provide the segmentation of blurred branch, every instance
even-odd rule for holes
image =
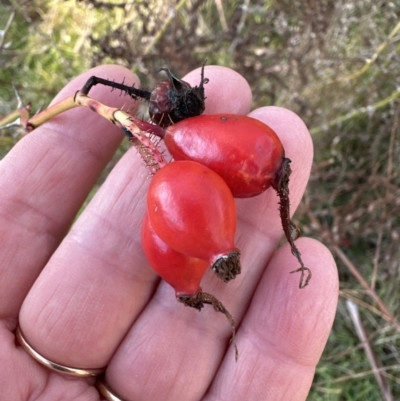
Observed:
[[[315,386],[315,388],[321,388],[323,385],[343,382],[345,381],[352,380],[370,375],[374,373],[373,371],[364,371],[366,372],[352,373],[349,375],[334,379],[329,380],[329,382],[326,381],[318,383],[318,386]],[[389,370],[400,370],[400,364],[396,364],[398,365],[395,365],[384,367],[378,369],[379,372],[385,372]]]
[[[358,281],[364,288],[370,296],[378,306],[380,310],[385,314],[384,318],[396,328],[396,330],[400,332],[400,325],[395,317],[373,289],[365,279],[354,265],[337,245],[331,245],[332,249],[338,257],[345,265],[351,273]]]
[[[355,117],[359,116],[363,114],[371,113],[377,110],[385,107],[389,104],[395,100],[400,97],[400,88],[398,88],[390,95],[384,99],[372,105],[367,106],[356,109],[350,112],[336,118],[323,125],[311,129],[310,132],[313,135],[318,134],[322,132],[327,130],[333,126],[343,123]]]
[[[151,42],[147,45],[143,52],[143,56],[147,55],[151,50],[154,46],[156,46],[159,41],[162,37],[174,18],[176,18],[176,15],[183,7],[186,4],[187,0],[181,0],[175,7],[174,9],[169,15],[166,19],[164,23],[158,31]]]
[[[91,4],[93,7],[98,8],[104,8],[108,9],[117,8],[125,8],[126,4],[125,2],[117,3],[110,3],[101,1],[91,0],[86,0],[86,3]],[[83,0],[79,0],[77,1],[81,1]]]
[[[373,271],[371,281],[371,288],[374,289],[376,284],[377,278],[378,268],[381,250],[382,241],[383,233],[383,229],[384,228],[380,227],[378,232],[378,236],[376,248],[375,253],[373,260]]]
[[[395,27],[391,32],[387,38],[378,46],[375,52],[371,58],[367,59],[363,67],[359,70],[349,75],[337,78],[336,81],[342,82],[346,82],[357,78],[366,72],[369,68],[377,59],[380,53],[385,49],[389,42],[400,30],[400,20]]]
[[[249,8],[250,0],[244,0],[244,1],[241,7],[242,11],[239,22],[236,29],[236,36],[233,40],[229,48],[229,52],[232,53],[235,51],[236,47],[241,40],[243,40],[241,37],[242,32],[244,27],[245,27],[246,18],[249,12]]]
[[[388,165],[387,169],[388,181],[392,180],[393,176],[393,162],[394,146],[396,133],[399,131],[400,117],[400,105],[396,110],[394,120],[393,126],[392,126],[390,139],[388,153]]]
[[[367,357],[372,368],[373,373],[377,382],[382,393],[383,398],[387,401],[393,401],[393,396],[388,382],[385,377],[379,369],[382,367],[377,359],[366,334],[365,330],[360,317],[357,305],[351,300],[347,300],[346,303],[351,319],[355,327],[358,336],[365,351]]]
[[[400,334],[400,324],[396,318],[379,296],[377,294],[374,289],[362,275],[355,266],[336,243],[331,234],[328,230],[324,228],[309,206],[306,198],[306,212],[313,226],[318,229],[322,236],[327,242],[330,248],[348,269],[366,291],[367,293],[373,300],[383,314],[384,319],[394,326],[394,327]]]
[[[8,31],[10,28],[16,14],[16,13],[14,10],[10,15],[6,25],[0,38],[0,51],[1,51],[4,45],[6,36]]]
[[[384,314],[382,311],[368,303],[364,301],[355,295],[352,295],[349,291],[345,290],[339,290],[339,295],[343,298],[350,300],[358,305],[358,306],[363,308],[369,311],[375,315],[385,320],[386,319]],[[357,290],[357,293],[361,293],[359,292],[363,290]]]
[[[221,25],[224,31],[226,32],[229,30],[225,16],[225,15],[222,2],[221,0],[214,0],[215,3],[217,8]]]

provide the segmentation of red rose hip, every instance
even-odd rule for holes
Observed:
[[[225,180],[235,197],[239,198],[250,197],[260,194],[271,186],[276,177],[276,173],[284,158],[284,150],[280,140],[272,129],[258,120],[246,116],[225,114],[227,115],[205,115],[191,118],[169,128],[165,131],[164,140],[169,151],[176,160],[192,160],[203,164],[215,171]]]
[[[231,191],[223,179],[217,174],[207,167],[194,161],[178,161],[169,164],[158,171],[153,178],[149,187],[147,199],[147,207],[150,224],[159,237],[173,249],[185,255],[205,260],[211,265],[219,277],[226,281],[230,280],[240,273],[239,252],[234,244],[234,239],[236,227],[236,207]]]
[[[169,284],[175,289],[177,300],[187,306],[200,310],[207,304],[211,304],[216,311],[223,313],[231,324],[232,332],[232,336],[231,341],[234,347],[236,361],[238,357],[238,351],[235,340],[235,323],[233,318],[229,312],[225,307],[217,298],[210,294],[202,292],[200,285],[201,280],[209,265],[206,261],[181,254],[173,249],[167,244],[159,238],[150,223],[148,216],[145,215],[142,225],[142,246],[148,260],[153,269]]]
[[[200,259],[184,255],[174,250],[157,235],[150,223],[148,216],[146,215],[142,224],[142,247],[151,266],[160,276],[163,279],[174,288],[177,296],[192,296],[201,291],[200,284],[202,278],[204,274],[209,267],[209,263]]]

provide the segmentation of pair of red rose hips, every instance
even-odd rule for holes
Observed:
[[[203,265],[203,261],[207,262],[225,283],[240,274],[239,253],[233,242],[236,228],[236,211],[234,199],[258,195],[271,186],[278,187],[281,174],[288,162],[284,155],[284,151],[279,139],[272,129],[259,121],[246,116],[226,114],[199,116],[183,120],[162,130],[162,136],[167,147],[175,161],[158,171],[153,178],[148,191],[147,206],[147,215],[144,225],[143,246],[146,254],[154,269],[176,289],[178,295],[193,295],[200,290],[200,281],[206,269]],[[176,269],[172,272],[165,257],[159,258],[163,265],[155,263],[154,257],[157,253],[154,237],[156,235],[172,249],[189,258],[199,258],[198,268],[193,269],[193,259],[189,264],[195,272],[197,284],[190,282],[190,287],[185,289],[178,276],[182,273],[182,281],[187,280],[188,268]],[[136,121],[146,131],[160,134],[160,127],[143,122]]]
[[[200,115],[204,110],[204,85],[208,80],[204,78],[204,65],[200,85],[192,88],[189,84],[176,78],[166,69],[168,80],[160,82],[152,93],[93,77],[93,81],[89,80],[83,91],[87,93],[92,85],[102,83],[122,89],[134,98],[141,97],[149,101],[149,112],[152,124],[133,117],[129,119],[144,132],[162,138],[174,161],[157,171],[150,184],[147,199],[147,211],[142,228],[142,245],[150,264],[159,275],[175,289],[177,300],[200,310],[205,303],[212,304],[216,310],[225,314],[230,321],[235,336],[234,322],[230,314],[217,299],[201,290],[200,282],[210,266],[224,282],[228,282],[241,272],[238,249],[233,245],[236,226],[236,211],[234,199],[256,196],[272,186],[276,191],[280,200],[279,207],[283,228],[293,254],[302,266],[294,272],[301,272],[300,288],[306,287],[311,277],[311,272],[303,263],[299,252],[294,242],[294,233],[299,233],[290,218],[289,207],[289,190],[290,160],[286,158],[283,146],[279,138],[271,128],[258,120],[242,115],[223,114],[213,115]],[[125,128],[124,133],[132,140],[131,134]]]

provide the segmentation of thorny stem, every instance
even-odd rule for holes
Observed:
[[[293,222],[290,217],[289,182],[289,177],[291,173],[290,164],[291,160],[287,158],[284,158],[280,169],[277,173],[275,182],[273,183],[273,187],[276,191],[280,199],[279,208],[283,229],[286,237],[290,245],[292,254],[296,257],[301,266],[301,267],[289,273],[294,273],[301,272],[299,287],[301,289],[307,286],[312,276],[311,270],[305,266],[302,260],[301,255],[294,241],[298,238],[300,234],[299,230]]]
[[[48,108],[37,114],[27,121],[26,126],[27,131],[30,132],[39,126],[43,124],[55,116],[59,114],[80,105],[75,102],[75,96],[71,96],[53,105]]]
[[[119,109],[106,106],[98,101],[87,96],[80,91],[75,94],[75,101],[80,105],[88,108],[97,113],[119,127],[138,150],[144,161],[152,174],[167,164],[161,152],[157,149],[156,145],[152,142],[150,137],[145,134],[137,124],[136,120],[141,121],[136,118]]]
[[[103,84],[101,85],[112,87],[114,91],[114,89],[118,89],[127,94],[134,99],[142,98],[148,101],[150,100],[151,92],[139,89],[132,86],[128,86],[123,83],[119,83],[98,77],[92,75],[88,80],[81,90],[82,94],[88,95],[88,94],[92,87],[98,84]]]
[[[0,119],[0,129],[14,124],[17,119],[19,119],[21,124],[21,125],[26,126],[26,124],[29,118],[29,114],[31,107],[30,103],[25,106],[21,107],[20,107],[12,112],[6,116]]]
[[[78,106],[86,107],[100,115],[119,127],[132,143],[138,150],[147,166],[148,166],[152,174],[167,164],[162,154],[157,148],[148,135],[146,135],[149,130],[145,130],[147,125],[151,128],[152,124],[144,123],[142,125],[140,120],[119,109],[109,107],[96,100],[91,98],[81,91],[79,91],[73,96],[71,96],[57,103],[29,119],[25,125],[28,132],[29,132],[51,119],[53,117],[63,112]]]
[[[177,300],[182,303],[186,306],[192,307],[200,311],[204,306],[204,304],[208,304],[212,305],[215,311],[223,313],[231,324],[232,332],[232,336],[230,342],[234,346],[235,352],[235,357],[236,363],[238,360],[238,349],[236,343],[236,333],[235,324],[234,320],[232,316],[222,303],[214,296],[210,294],[199,291],[196,295],[190,296],[181,296],[177,297]]]
[[[152,135],[156,136],[159,138],[163,139],[167,130],[158,125],[144,121],[133,116],[130,116],[130,121],[140,129],[140,130]]]
[[[24,124],[29,132],[41,125],[55,116],[63,112],[78,106],[76,94],[75,96],[71,96],[57,103],[31,118],[28,123],[24,122]],[[93,86],[100,84],[111,87],[114,89],[119,89],[126,93],[134,99],[142,98],[146,100],[150,100],[150,92],[138,89],[133,86],[128,86],[123,83],[119,83],[94,76],[92,76],[87,81],[79,93],[82,95],[87,95]]]

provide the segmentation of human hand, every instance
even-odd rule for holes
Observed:
[[[231,331],[225,317],[206,307],[199,313],[176,302],[172,288],[158,278],[149,266],[141,249],[140,228],[145,209],[144,199],[150,178],[136,150],[132,148],[122,157],[94,198],[70,229],[76,215],[97,178],[113,155],[123,137],[119,129],[89,110],[78,108],[61,114],[28,135],[0,162],[0,336],[1,396],[8,400],[58,400],[91,401],[100,399],[92,378],[75,378],[56,373],[40,365],[15,343],[15,330],[19,323],[27,341],[43,356],[62,365],[85,368],[107,367],[106,380],[119,396],[131,401],[150,400],[216,401],[306,400],[315,369],[331,329],[338,297],[338,280],[334,261],[328,250],[316,240],[301,238],[296,241],[306,266],[311,268],[314,277],[305,289],[298,290],[299,276],[288,274],[299,267],[287,244],[275,250],[283,233],[278,212],[278,199],[272,189],[254,198],[237,200],[238,224],[236,244],[242,253],[242,274],[229,284],[221,283],[210,270],[202,282],[202,289],[221,300],[236,320],[239,359],[236,364],[233,348],[228,346]],[[275,107],[265,107],[249,113],[272,127],[281,139],[293,168],[290,187],[292,212],[297,207],[307,182],[312,160],[312,143],[305,125],[290,111]],[[226,112],[248,114],[251,102],[251,92],[243,78],[227,68],[207,66],[205,76],[211,80],[206,86],[206,113]],[[123,67],[103,66],[85,73],[69,84],[58,96],[58,100],[74,93],[92,75],[139,84],[137,78]],[[136,107],[135,102],[108,88],[98,86],[89,95],[113,107]],[[183,79],[194,85],[199,83],[200,71],[196,70]]]

